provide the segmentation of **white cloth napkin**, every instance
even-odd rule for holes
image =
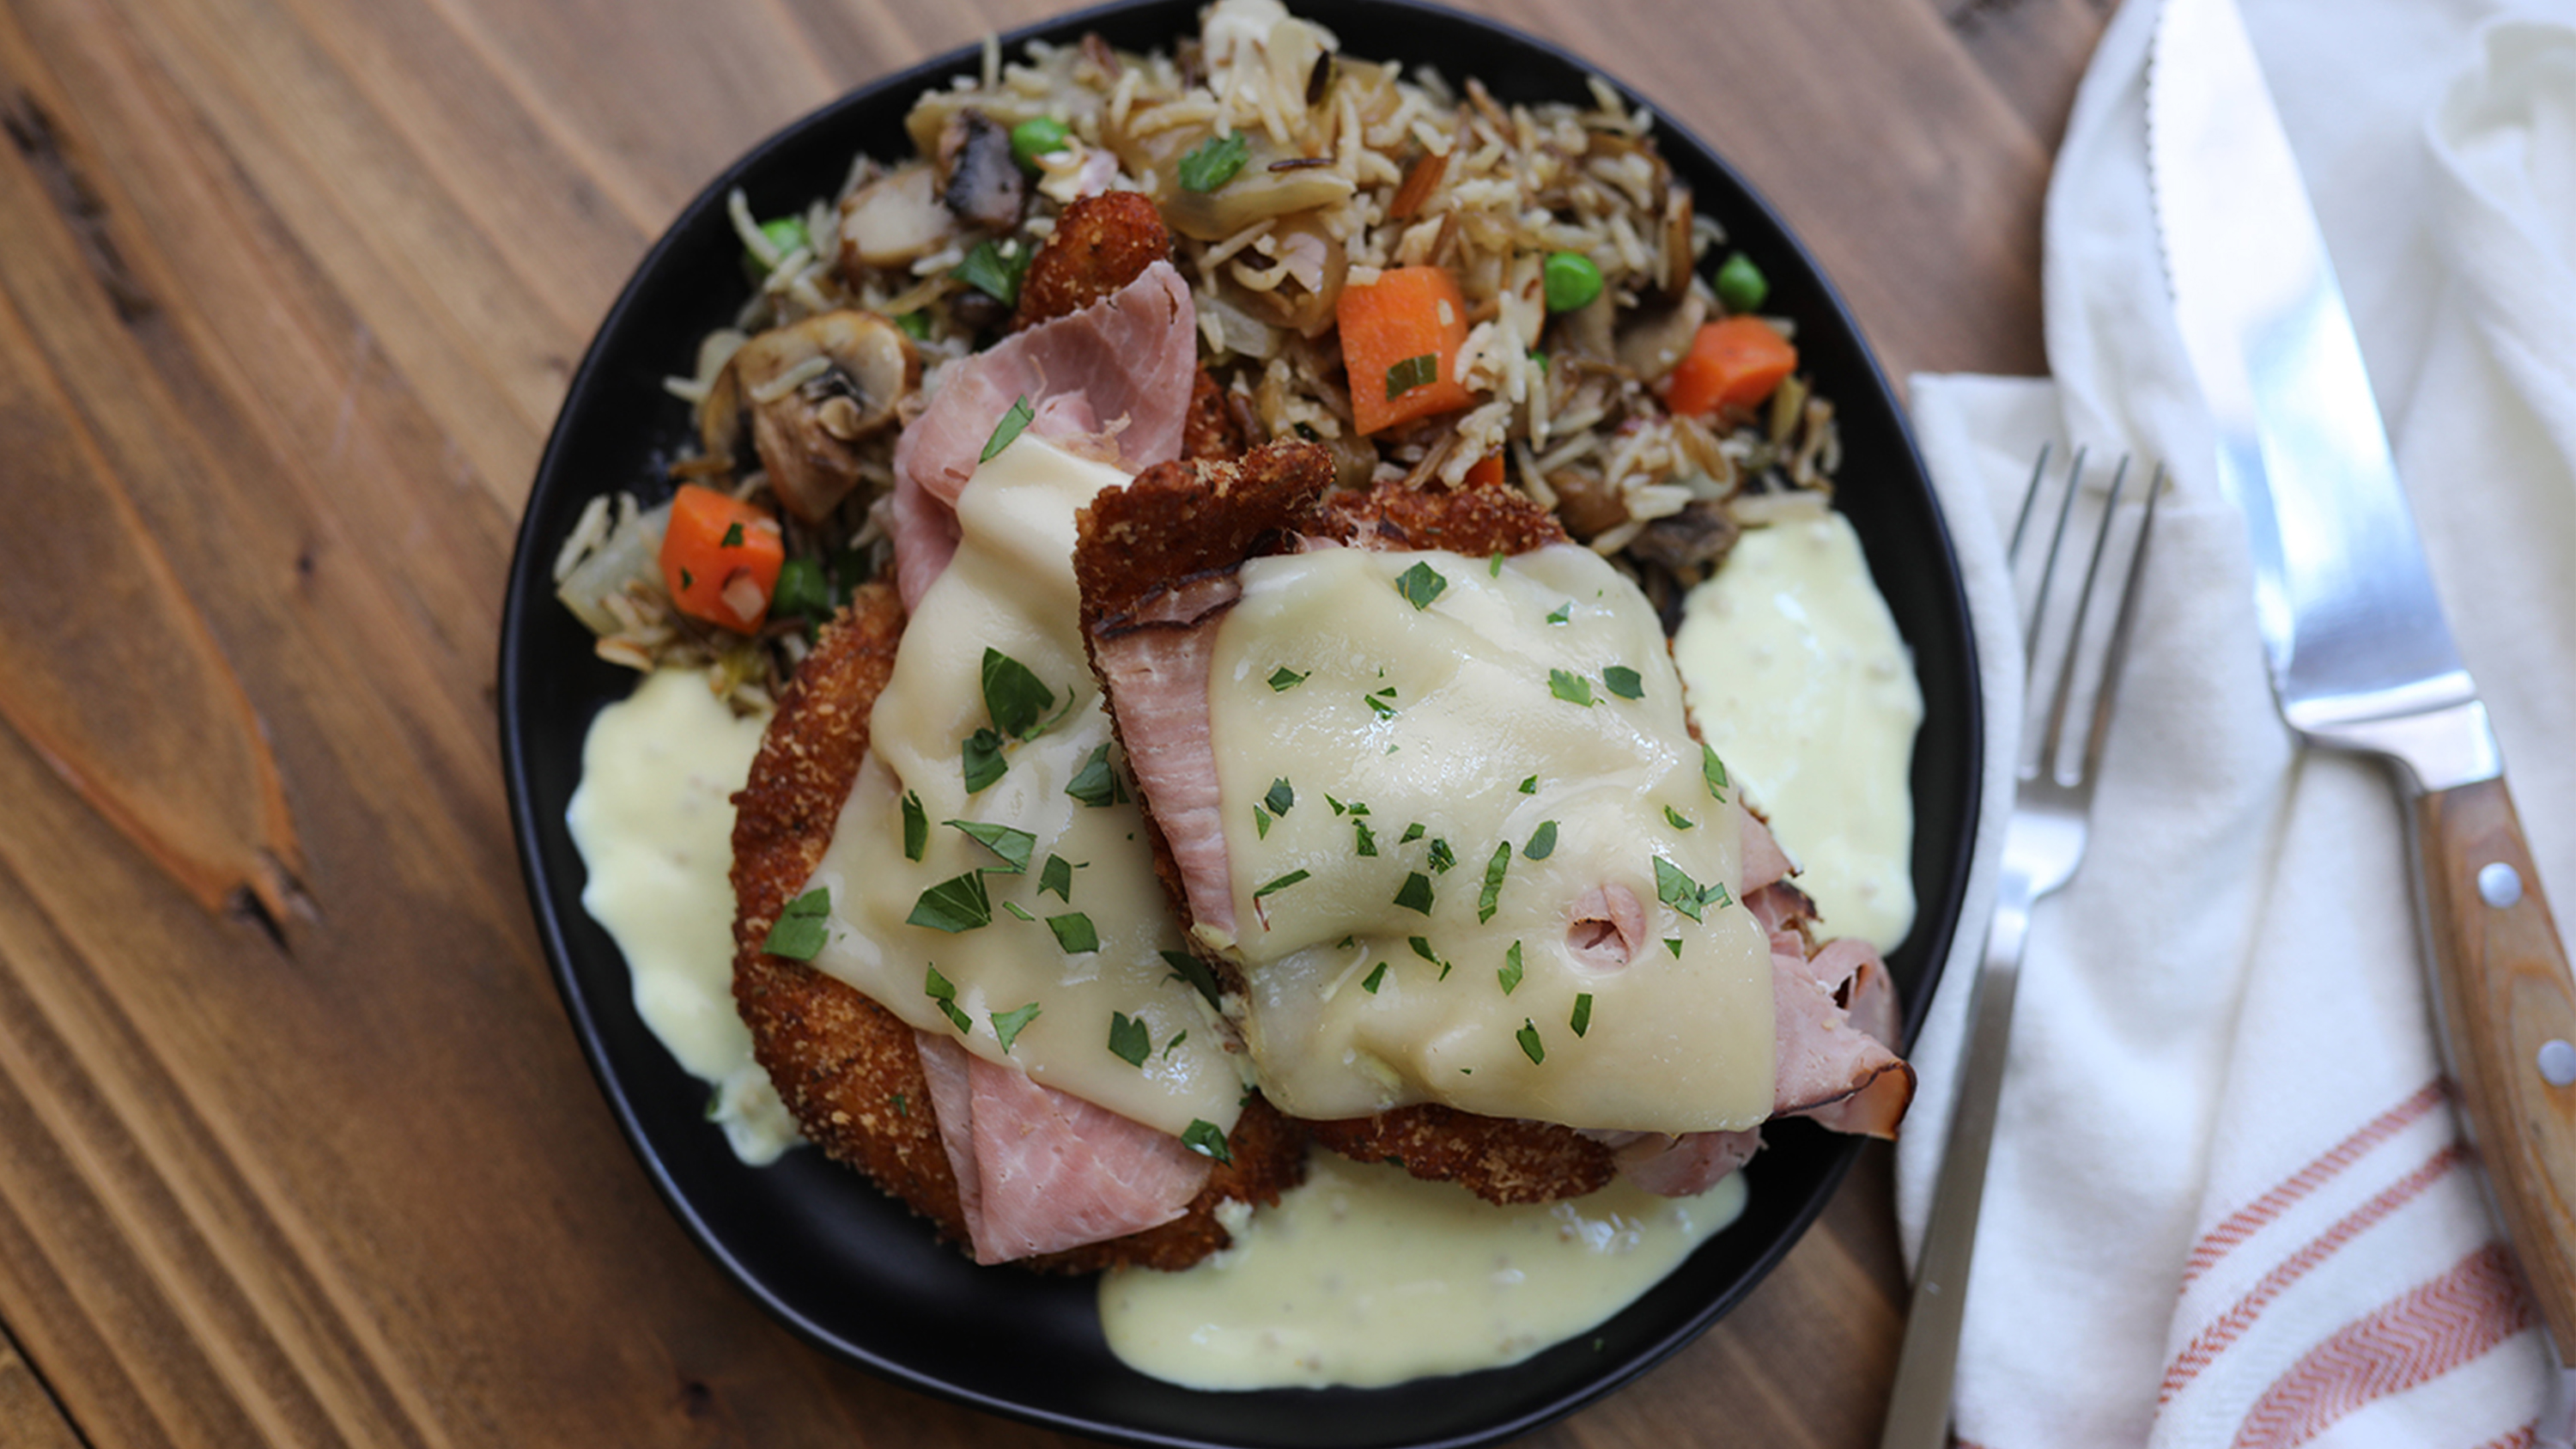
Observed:
[[[2543,1399],[2545,1347],[2488,1214],[2443,1085],[2411,910],[2401,807],[2375,764],[2296,748],[2274,710],[2254,628],[2242,524],[2216,483],[2205,416],[2169,314],[2146,171],[2144,93],[2155,0],[2130,0],[2113,19],[2082,84],[2047,202],[2044,280],[2052,381],[1926,376],[1911,380],[1914,415],[1968,574],[1993,727],[1985,809],[2001,824],[2022,685],[2001,541],[2042,441],[2163,459],[2173,471],[2082,874],[2039,910],[2027,956],[1968,1305],[1957,1397],[1959,1437],[1977,1449],[2059,1446],[2525,1446]],[[2340,273],[2454,632],[2492,712],[2543,881],[2576,916],[2576,516],[2576,17],[2473,0],[2241,0]],[[1899,1213],[1911,1251],[1930,1206],[1992,874],[1989,831],[1967,922],[1916,1056],[1923,1087],[1899,1150]]]

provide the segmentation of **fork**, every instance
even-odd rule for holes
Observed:
[[[2071,880],[2084,856],[2094,786],[2134,616],[2163,471],[2154,472],[2121,575],[2118,611],[2107,632],[2088,626],[2130,475],[2126,457],[2116,465],[2069,622],[2058,627],[2052,604],[2059,564],[2083,490],[2085,455],[2079,448],[2070,462],[2024,632],[2026,671],[2025,746],[2018,761],[2016,798],[2005,832],[1997,897],[1968,1007],[1970,1025],[1947,1142],[1924,1238],[1881,1449],[1942,1449],[1949,1441],[1952,1391],[1970,1266],[2022,958],[2033,905]],[[2049,475],[2049,449],[2042,447],[2015,524],[2007,559],[2018,566]],[[2079,737],[2068,730],[2080,679],[2091,680],[2092,705]],[[2044,691],[2039,667],[2045,657],[2058,661]]]

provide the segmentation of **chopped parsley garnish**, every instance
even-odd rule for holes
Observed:
[[[1685,942],[1679,937],[1665,938],[1664,943],[1673,957],[1679,959]]]
[[[931,887],[921,894],[907,919],[907,923],[950,933],[958,933],[988,925],[993,920],[990,900],[980,872],[971,871]]]
[[[1486,867],[1479,897],[1477,918],[1480,924],[1490,921],[1498,908],[1499,896],[1512,854],[1512,849],[1508,841],[1497,846]]]
[[[1558,699],[1584,707],[1590,707],[1595,703],[1588,679],[1560,668],[1550,670],[1549,691]]]
[[[1098,951],[1100,945],[1094,925],[1086,913],[1077,911],[1048,917],[1045,921],[1055,936],[1061,949],[1068,954],[1080,954]]]
[[[1722,906],[1732,903],[1731,894],[1723,882],[1703,887],[1687,874],[1658,855],[1654,860],[1659,900],[1672,906],[1695,921],[1701,920],[1703,908],[1712,902]]]
[[[1011,739],[1024,739],[1042,730],[1056,702],[1055,693],[1021,662],[987,646],[982,659],[981,672],[982,693],[995,730]]]
[[[1586,1035],[1591,1018],[1594,997],[1591,993],[1582,993],[1577,995],[1569,1023],[1570,1029],[1579,1039]]]
[[[1637,670],[1622,665],[1607,666],[1603,671],[1603,680],[1609,692],[1624,699],[1637,700],[1642,698],[1642,678]]]
[[[1328,792],[1325,797],[1328,805],[1334,815],[1338,817],[1348,813],[1348,807]]]
[[[1389,969],[1389,963],[1383,961],[1376,963],[1374,968],[1362,983],[1363,990],[1370,994],[1377,994]]]
[[[1384,690],[1372,692],[1365,697],[1365,701],[1371,710],[1380,718],[1392,717],[1397,711],[1392,701],[1396,693],[1392,686]]]
[[[955,828],[983,845],[1002,862],[1001,867],[986,867],[1008,874],[1025,873],[1032,855],[1035,838],[1031,832],[1004,825],[951,818],[941,823]]]
[[[1406,844],[1423,837],[1427,831],[1420,822],[1410,823],[1399,839],[1399,844]]]
[[[922,860],[926,848],[928,825],[925,809],[916,792],[906,791],[901,803],[903,848],[906,859],[915,862]]]
[[[961,746],[961,760],[963,781],[966,792],[971,796],[998,781],[1007,771],[1008,764],[1003,755],[1002,737],[989,727],[976,729]]]
[[[694,581],[692,572],[684,567],[680,570],[683,592],[694,588]]]
[[[1439,360],[1437,354],[1427,353],[1404,359],[1389,367],[1386,373],[1386,400],[1394,401],[1413,389],[1434,384],[1439,380]]]
[[[1686,830],[1694,828],[1697,823],[1680,814],[1676,809],[1668,805],[1664,809],[1664,813],[1667,820],[1678,829]]]
[[[1274,692],[1283,692],[1304,682],[1309,675],[1296,672],[1283,665],[1270,676],[1267,682]]]
[[[1301,868],[1287,873],[1272,880],[1256,889],[1253,898],[1257,900],[1307,880],[1311,876],[1309,872]]]
[[[1057,855],[1049,854],[1041,869],[1038,890],[1041,895],[1052,891],[1069,905],[1072,880],[1072,866]]]
[[[1235,178],[1245,165],[1249,155],[1248,137],[1238,130],[1222,137],[1211,136],[1182,157],[1177,168],[1177,178],[1183,190],[1204,194],[1220,188]]]
[[[1351,822],[1355,830],[1355,852],[1358,856],[1367,857],[1377,856],[1379,852],[1375,837],[1365,820],[1354,817]]]
[[[1546,859],[1553,852],[1558,838],[1558,821],[1548,820],[1541,823],[1523,849],[1524,857],[1534,860]]]
[[[1160,1055],[1167,1060],[1175,1049],[1187,1040],[1188,1032],[1184,1030],[1174,1035],[1169,1041],[1168,1040]]]
[[[1432,908],[1434,894],[1430,878],[1419,872],[1410,872],[1394,897],[1393,904],[1428,915]]]
[[[1092,753],[1066,786],[1065,793],[1085,806],[1098,808],[1120,803],[1126,798],[1123,785],[1108,758],[1110,744],[1104,741]]]
[[[743,525],[738,521],[729,525],[720,542],[721,548],[737,548],[742,546],[744,541]]]
[[[1365,802],[1353,800],[1348,806],[1348,812],[1353,816],[1366,816],[1371,814],[1371,810]]]
[[[990,1019],[1005,1054],[1009,1052],[1017,1036],[1042,1013],[1040,1003],[1033,1001],[1008,1012],[994,1014]]]
[[[1218,1003],[1221,992],[1220,986],[1210,967],[1204,962],[1184,951],[1164,950],[1158,954],[1175,969],[1170,979],[1182,980],[1198,990],[1212,1007]]]
[[[1411,950],[1419,957],[1429,963],[1446,967],[1447,963],[1433,951],[1427,937],[1417,935],[1407,938]]]
[[[1533,795],[1537,793],[1539,781],[1537,775],[1533,774],[1524,779],[1517,788],[1518,793],[1526,795]]]
[[[1434,837],[1428,850],[1427,863],[1434,874],[1445,873],[1455,865],[1455,854],[1444,838]]]
[[[924,993],[936,1002],[943,1013],[960,1033],[971,1033],[972,1021],[956,1003],[956,988],[931,964],[926,969]]]
[[[1425,609],[1441,595],[1447,584],[1445,577],[1423,562],[1416,562],[1395,579],[1395,587],[1400,596],[1418,610]]]
[[[828,888],[816,887],[785,904],[765,939],[762,950],[770,954],[801,961],[811,961],[828,939],[829,893]]]
[[[1569,600],[1547,615],[1545,621],[1550,624],[1562,625],[1570,622],[1570,612],[1574,604]]]
[[[1201,1119],[1194,1119],[1183,1132],[1181,1139],[1186,1147],[1221,1163],[1231,1164],[1232,1158],[1229,1144],[1224,1132],[1213,1124]]]
[[[1284,816],[1292,808],[1295,798],[1290,782],[1284,778],[1278,778],[1273,781],[1262,801],[1274,816]]]
[[[1022,280],[1034,254],[1034,248],[1015,244],[1007,250],[995,241],[988,239],[979,243],[949,274],[1008,306],[1016,304]],[[1000,450],[999,445],[988,445],[983,461],[987,461]],[[1026,410],[1024,400],[1014,411]],[[1005,446],[1010,439],[1006,437],[1000,440]]]
[[[1504,966],[1497,970],[1498,981],[1504,994],[1509,995],[1521,984],[1525,974],[1522,942],[1516,939],[1506,952]]]
[[[1033,922],[1037,920],[1036,916],[1015,901],[1006,899],[1001,902],[1003,908],[1018,920],[1025,922]]]
[[[1713,798],[1722,800],[1729,782],[1726,768],[1712,747],[1703,742],[1703,774]]]
[[[1257,838],[1265,839],[1271,822],[1271,816],[1261,805],[1257,804],[1250,809],[1256,830]]]
[[[1534,1065],[1543,1064],[1546,1054],[1543,1043],[1531,1020],[1525,1018],[1524,1025],[1515,1033],[1515,1037],[1524,1053]]]
[[[1150,1031],[1141,1019],[1131,1018],[1121,1012],[1114,1011],[1107,1038],[1107,1049],[1116,1057],[1141,1070],[1146,1058],[1151,1052]]]

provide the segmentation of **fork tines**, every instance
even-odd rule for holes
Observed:
[[[2044,759],[2053,778],[2069,786],[2087,778],[2097,765],[2137,607],[2138,589],[2156,505],[2164,489],[2164,470],[2157,466],[2143,484],[2143,504],[2122,506],[2139,485],[2128,456],[2088,471],[2086,450],[2076,447],[2060,478],[2051,476],[2049,446],[2041,447],[2007,552],[2022,600],[2027,679],[2024,736],[2017,765],[2021,779],[2038,777]],[[2079,579],[2075,577],[2066,545],[2090,533],[2090,547]],[[2038,548],[2032,530],[2052,492],[2055,502],[2044,549]],[[2120,593],[2116,611],[2095,610],[2094,602],[2115,588]],[[2080,737],[2067,729],[2071,719],[2087,720]]]

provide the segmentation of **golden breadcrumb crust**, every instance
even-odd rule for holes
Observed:
[[[867,747],[870,711],[889,678],[905,615],[890,584],[862,586],[848,608],[827,627],[779,701],[744,789],[734,797],[735,995],[758,1059],[806,1135],[832,1157],[859,1169],[926,1219],[951,1243],[969,1243],[954,1174],[946,1155],[912,1027],[853,987],[802,963],[760,949],[780,909],[801,890],[827,847]],[[1142,1233],[1027,1261],[1024,1266],[1056,1272],[1088,1272],[1112,1266],[1187,1267],[1230,1241],[1213,1214],[1224,1199],[1269,1203],[1302,1175],[1302,1136],[1256,1095],[1229,1136],[1233,1163],[1216,1165],[1207,1185],[1180,1219]]]

